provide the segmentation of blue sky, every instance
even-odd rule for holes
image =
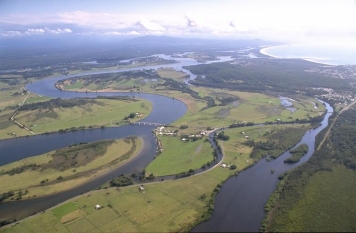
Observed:
[[[95,0],[0,0],[0,36],[7,37],[55,35],[67,34],[112,36],[137,35],[162,35],[196,37],[249,38],[256,38],[294,42],[298,43],[318,41],[336,43],[341,41],[352,43],[356,35],[356,0],[217,0]]]

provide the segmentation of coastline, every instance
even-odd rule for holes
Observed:
[[[324,65],[331,66],[338,66],[338,64],[333,64],[318,60],[318,58],[309,57],[303,56],[278,56],[268,52],[268,50],[274,49],[277,48],[292,46],[303,46],[303,44],[285,44],[287,45],[269,46],[265,47],[261,49],[260,50],[259,52],[264,55],[272,58],[281,59],[300,59],[311,62]],[[305,46],[307,46],[306,44]]]

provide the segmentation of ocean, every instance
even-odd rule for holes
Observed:
[[[330,65],[356,65],[356,46],[326,46],[318,45],[296,44],[292,44],[290,45],[286,45],[270,47],[263,48],[260,52],[263,54],[277,58],[299,58],[310,61],[323,64]]]

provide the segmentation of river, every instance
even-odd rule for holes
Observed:
[[[156,127],[147,125],[125,125],[125,126],[100,129],[90,129],[74,132],[45,134],[19,138],[0,140],[0,166],[28,157],[37,155],[68,146],[76,143],[85,142],[91,142],[106,139],[112,139],[123,138],[129,136],[138,136],[144,139],[144,144],[140,153],[133,159],[123,165],[95,178],[72,189],[47,196],[13,202],[6,202],[0,203],[0,221],[7,219],[19,219],[44,210],[78,195],[92,190],[119,175],[141,172],[154,158],[157,147],[155,139],[151,132]],[[159,65],[130,68],[106,71],[95,71],[78,74],[44,79],[27,85],[26,89],[39,95],[65,99],[79,97],[88,97],[93,98],[99,96],[126,96],[143,98],[152,102],[153,108],[149,115],[140,121],[164,124],[168,124],[177,120],[183,116],[187,109],[186,105],[181,101],[160,95],[134,92],[118,92],[82,93],[62,91],[58,90],[54,85],[57,81],[64,79],[86,75],[123,72],[128,71],[148,69],[156,69],[164,67],[169,67],[179,70],[186,71],[183,66],[202,64],[192,59],[182,57],[173,59],[178,62],[173,64]],[[219,59],[208,63],[232,60],[232,57],[219,57]],[[167,59],[174,58],[168,55],[157,54],[157,56]]]
[[[101,129],[89,129],[81,131],[62,133],[55,133],[12,139],[0,140],[0,166],[24,158],[41,154],[79,142],[90,142],[105,139],[121,138],[133,135],[141,137],[145,142],[141,151],[138,156],[123,165],[95,178],[72,189],[47,196],[13,202],[0,203],[0,221],[14,218],[19,219],[44,210],[71,198],[94,189],[104,183],[121,174],[127,174],[140,172],[151,162],[155,155],[156,145],[152,132],[155,126],[131,125]],[[278,182],[278,175],[304,162],[312,155],[315,142],[315,135],[328,125],[328,119],[333,109],[326,103],[328,111],[320,127],[307,132],[300,143],[307,143],[309,147],[308,153],[296,164],[284,164],[283,160],[289,153],[284,154],[277,159],[269,163],[263,160],[235,177],[230,178],[223,186],[221,192],[216,196],[215,209],[211,220],[196,227],[193,231],[257,231],[264,214],[263,207]],[[184,115],[187,108],[183,102],[167,97],[153,94],[139,93],[81,93],[60,91],[53,86],[58,80],[85,75],[121,72],[134,70],[153,69],[164,67],[169,67],[189,73],[183,69],[183,66],[200,64],[193,60],[188,58],[178,58],[179,63],[163,65],[130,68],[117,70],[88,72],[80,74],[44,79],[26,86],[29,91],[45,96],[65,98],[107,96],[129,96],[147,99],[153,103],[153,110],[146,118],[140,121],[167,124],[175,121]],[[222,57],[217,62],[231,60],[231,57]],[[274,174],[269,173],[271,169],[275,170]],[[167,59],[167,55],[159,55]],[[195,79],[194,74],[189,79]]]
[[[289,152],[284,153],[276,159],[269,162],[263,159],[250,168],[227,180],[222,187],[221,191],[217,195],[215,201],[214,211],[210,220],[200,224],[192,230],[195,232],[258,232],[261,222],[265,215],[264,210],[264,206],[267,202],[269,197],[274,190],[278,182],[278,176],[283,173],[298,166],[307,161],[314,152],[316,135],[328,125],[328,118],[332,115],[333,109],[330,105],[324,102],[327,112],[321,124],[318,128],[307,131],[299,143],[292,148],[293,149],[304,143],[308,145],[309,149],[306,155],[303,156],[299,162],[291,164],[289,163],[284,163],[284,159],[290,156]],[[271,169],[275,171],[271,175]]]

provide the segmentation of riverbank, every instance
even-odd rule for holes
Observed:
[[[109,171],[118,167],[136,157],[144,146],[142,138],[127,138],[122,140],[102,141],[74,146],[47,153],[46,154],[32,157],[0,167],[2,183],[0,190],[1,194],[12,190],[15,194],[10,200],[27,199],[49,195],[73,188],[79,184],[90,181],[93,177],[103,175]],[[65,160],[62,159],[65,155]]]
[[[30,128],[29,132],[22,129],[20,134],[16,134],[20,129],[18,125],[14,124],[7,124],[7,126],[0,128],[0,139],[4,139],[16,136],[29,136],[35,134],[40,134],[58,132],[62,132],[104,127],[117,126],[129,123],[128,119],[133,122],[141,120],[150,114],[153,108],[152,103],[144,99],[132,98],[98,98],[94,100],[89,98],[73,100],[62,100],[54,99],[39,103],[28,104],[16,111],[16,116],[10,119],[21,123],[26,128]],[[0,113],[2,115],[8,115],[8,110]],[[132,113],[136,114],[132,118],[128,118]]]
[[[330,105],[324,102],[326,106],[327,111],[321,124],[318,128],[307,131],[300,142],[290,149],[293,150],[303,143],[307,144],[309,149],[308,153],[301,158],[300,162],[292,164],[287,164],[283,162],[291,154],[287,151],[276,159],[269,162],[265,160],[261,160],[250,168],[240,173],[237,177],[233,177],[226,181],[217,195],[215,200],[214,211],[210,220],[199,225],[192,230],[195,232],[211,232],[228,231],[257,232],[263,219],[265,214],[263,208],[267,202],[269,197],[274,190],[278,182],[278,177],[285,172],[298,166],[307,161],[313,154],[315,146],[315,137],[321,130],[327,127],[329,118],[333,111]],[[272,168],[274,172],[271,173]]]

